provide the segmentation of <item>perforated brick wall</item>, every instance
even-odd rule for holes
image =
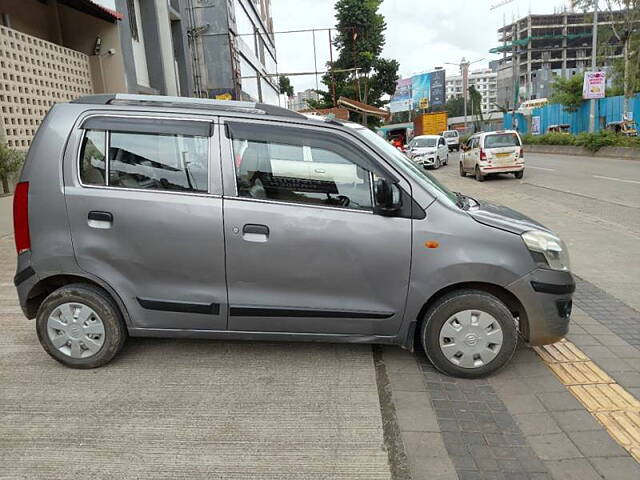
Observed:
[[[41,121],[53,104],[70,100],[93,92],[88,56],[84,54],[6,27],[0,27],[0,126],[4,131],[4,139],[9,147],[26,151]]]

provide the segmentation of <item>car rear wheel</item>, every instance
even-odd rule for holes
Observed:
[[[482,182],[485,180],[485,176],[481,173],[479,168],[477,165],[475,168],[475,179],[480,182]]]
[[[514,171],[514,175],[516,179],[521,179],[523,178],[524,170],[521,171],[515,172]]]
[[[459,173],[461,177],[466,177],[466,173],[463,167],[463,163],[461,162],[459,162]]]
[[[461,290],[447,294],[428,309],[421,327],[421,342],[427,356],[436,369],[448,375],[465,378],[476,378],[488,375],[505,365],[514,354],[518,340],[516,323],[509,309],[496,297],[483,291],[475,290]]]
[[[36,321],[36,328],[39,340],[46,352],[56,360],[69,367],[83,369],[99,367],[110,361],[121,349],[127,336],[127,332],[119,310],[110,297],[99,288],[85,284],[72,284],[57,289],[46,298],[38,310]]]

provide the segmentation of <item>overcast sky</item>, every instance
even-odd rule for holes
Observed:
[[[405,77],[420,72],[432,70],[436,66],[444,66],[449,74],[458,74],[458,67],[445,64],[459,62],[463,56],[471,61],[483,59],[470,68],[486,66],[489,60],[500,58],[497,54],[490,54],[488,50],[497,45],[497,29],[503,24],[503,15],[508,23],[513,19],[532,13],[550,13],[569,4],[571,0],[514,0],[491,11],[490,6],[503,3],[504,0],[384,0],[380,9],[387,23],[386,40],[383,56],[398,60],[400,64],[400,74]],[[317,28],[317,29],[335,27],[334,0],[271,0],[274,28],[275,32]],[[313,50],[314,46],[313,33],[300,33],[276,34],[278,71],[286,73],[315,71]],[[329,58],[328,31],[316,32],[315,44],[317,69],[322,72]],[[315,75],[291,77],[295,90],[299,91],[316,87]],[[98,3],[113,7],[113,0],[97,0]]]

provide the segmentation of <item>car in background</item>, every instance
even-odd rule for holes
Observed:
[[[471,136],[463,147],[459,164],[460,176],[465,176],[469,173],[475,176],[476,180],[483,181],[487,175],[501,173],[513,173],[515,177],[519,179],[523,178],[525,165],[524,160],[524,152],[521,139],[517,131],[513,130],[498,130],[500,131],[483,132]]]
[[[449,150],[445,138],[440,135],[423,135],[414,137],[408,145],[408,156],[417,164],[425,168],[439,168],[440,166],[448,164],[448,158]]]
[[[454,149],[459,152],[460,148],[460,138],[458,130],[447,130],[442,133],[442,135],[445,139],[449,149],[449,151],[453,151]]]

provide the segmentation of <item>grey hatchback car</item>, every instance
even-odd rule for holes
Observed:
[[[257,103],[117,94],[90,96],[54,106],[41,124],[30,147],[14,198],[15,241],[18,256],[15,283],[25,316],[35,320],[38,338],[48,354],[69,367],[90,368],[104,365],[119,352],[127,336],[396,344],[413,351],[419,344],[437,369],[454,376],[479,377],[494,371],[510,360],[520,337],[531,346],[555,342],[567,334],[574,283],[565,244],[547,228],[510,209],[452,192],[371,131],[358,125],[329,118],[311,118],[277,107]]]

